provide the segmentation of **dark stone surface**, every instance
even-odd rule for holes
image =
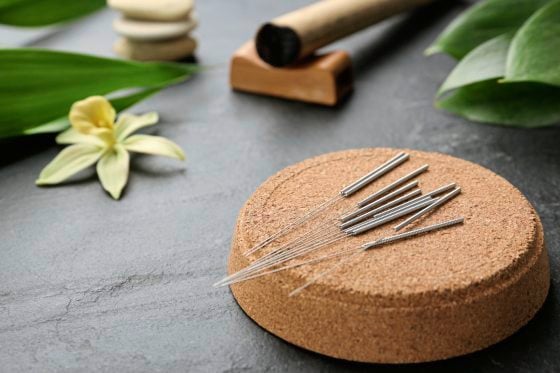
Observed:
[[[454,63],[444,56],[425,58],[421,53],[451,19],[467,5],[441,5],[404,17],[400,17],[347,39],[337,45],[352,52],[357,78],[355,93],[340,108],[331,109],[230,92],[227,84],[228,58],[266,20],[307,1],[229,1],[207,0],[196,3],[201,21],[199,59],[211,68],[188,82],[165,91],[136,107],[135,112],[158,110],[164,121],[155,131],[180,143],[189,157],[187,165],[163,158],[139,157],[134,160],[129,185],[121,202],[112,201],[103,191],[92,172],[86,172],[66,186],[40,189],[33,184],[42,167],[60,150],[49,136],[0,142],[0,371],[191,371],[195,372],[280,371],[401,371],[555,372],[560,370],[559,272],[560,172],[560,128],[527,131],[474,124],[435,110],[432,106],[433,93]],[[227,289],[213,289],[210,285],[224,274],[232,229],[240,207],[258,185],[281,168],[315,155],[342,149],[379,146],[404,147],[444,152],[479,163],[506,177],[524,192],[543,218],[553,274],[550,297],[537,317],[513,337],[485,351],[439,363],[405,366],[363,365],[334,360],[292,346],[266,333],[243,314]],[[0,31],[1,42],[110,55],[114,36],[110,24],[116,14],[106,11],[58,31],[43,34]]]

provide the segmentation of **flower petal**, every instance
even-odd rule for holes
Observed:
[[[181,160],[185,160],[185,155],[181,148],[177,144],[163,137],[146,135],[134,135],[125,140],[123,144],[127,150],[135,152],[166,156]]]
[[[100,146],[104,146],[105,144],[103,140],[97,136],[93,135],[88,135],[81,133],[77,131],[72,127],[62,132],[56,137],[56,142],[59,144],[70,144],[83,143],[92,144]]]
[[[102,147],[90,144],[77,144],[69,146],[64,149],[44,168],[36,181],[37,185],[57,184],[65,180],[71,176],[95,163],[101,156],[104,151]]]
[[[116,136],[118,142],[123,140],[134,132],[144,127],[156,124],[158,121],[158,114],[155,112],[151,112],[140,116],[137,116],[130,114],[125,113],[120,115],[116,125]]]
[[[101,131],[112,131],[116,115],[115,111],[110,102],[104,96],[92,96],[77,102],[72,105],[69,115],[69,120],[73,127],[79,132],[87,134],[97,133]]]
[[[106,152],[97,164],[97,172],[103,188],[115,199],[119,199],[128,179],[129,169],[129,155],[122,145],[115,145],[113,148]]]

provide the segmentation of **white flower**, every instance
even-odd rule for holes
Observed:
[[[43,170],[36,181],[36,185],[45,185],[58,184],[80,171],[92,165],[97,163],[97,173],[104,189],[115,199],[119,199],[128,179],[129,167],[129,151],[157,155],[167,156],[181,160],[185,160],[185,155],[179,146],[163,137],[138,134],[132,135],[136,130],[156,124],[159,116],[154,112],[139,116],[128,114],[121,114],[115,124],[116,113],[109,101],[101,96],[93,96],[75,103],[70,110],[69,119],[72,127],[57,136],[56,141],[60,144],[72,144],[60,152]]]

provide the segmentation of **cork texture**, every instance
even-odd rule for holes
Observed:
[[[425,163],[430,165],[429,171],[419,177],[421,190],[428,191],[450,182],[457,182],[462,188],[462,194],[433,213],[413,223],[410,229],[461,216],[466,217],[463,225],[398,242],[368,251],[293,297],[288,297],[288,293],[331,266],[340,258],[294,268],[231,286],[234,297],[247,315],[268,331],[293,344],[328,356],[361,362],[404,363],[440,360],[476,351],[498,342],[515,332],[532,318],[545,300],[549,286],[549,267],[540,220],[533,208],[521,193],[503,178],[476,164],[446,155],[409,150],[410,160],[348,199],[344,199],[317,217],[247,258],[241,254],[294,219],[338,193],[340,189],[396,154],[398,149],[375,148],[331,153],[307,160],[285,169],[268,179],[250,198],[240,212],[234,234],[228,268],[229,273],[240,270],[276,246],[306,232],[312,227],[347,210],[359,200]],[[309,254],[304,259],[308,259],[346,248],[352,248],[380,237],[394,234],[392,223],[360,236],[343,240]]]

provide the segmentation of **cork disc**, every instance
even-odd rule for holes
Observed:
[[[344,212],[364,197],[424,164],[429,164],[429,170],[418,178],[422,191],[429,191],[449,182],[456,182],[462,189],[462,194],[431,214],[417,221],[407,230],[462,216],[466,219],[464,224],[373,249],[362,254],[316,282],[297,295],[289,297],[290,292],[335,264],[340,258],[290,269],[232,285],[233,295],[246,314],[266,330],[297,346],[337,358],[363,362],[394,363],[423,362],[449,358],[482,349],[511,335],[531,319],[544,302],[549,288],[549,270],[541,223],[533,208],[520,192],[503,178],[478,165],[446,155],[409,150],[410,160],[349,198],[343,199],[317,217],[254,254],[245,257],[243,253],[310,209],[336,195],[340,189],[395,155],[397,149],[363,149],[326,154],[286,168],[266,181],[247,202],[239,214],[229,261],[229,274],[240,270],[275,247]],[[306,259],[350,248],[394,233],[392,223],[357,237],[347,238],[307,255]]]

